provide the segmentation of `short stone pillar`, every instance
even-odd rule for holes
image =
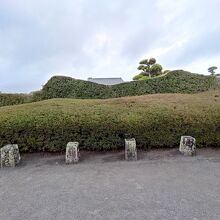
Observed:
[[[67,144],[66,151],[66,164],[71,164],[78,163],[79,159],[79,143],[77,142],[70,142]]]
[[[7,145],[0,149],[1,161],[1,168],[6,167],[14,167],[19,164],[19,163],[21,159],[18,146],[17,144],[11,144]]]
[[[181,136],[181,138],[179,150],[183,155],[188,156],[194,156],[196,153],[196,139],[190,136]]]
[[[125,160],[130,161],[136,161],[137,159],[137,153],[136,144],[136,140],[133,138],[129,139],[125,139]]]

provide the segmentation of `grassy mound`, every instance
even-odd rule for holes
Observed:
[[[178,146],[181,135],[191,135],[196,138],[198,146],[220,146],[220,90],[216,90],[197,94],[160,94],[143,96],[101,100],[93,99],[88,100],[72,99],[55,99],[22,105],[2,107],[0,109],[0,146],[10,143],[18,143],[22,151],[64,151],[68,141],[79,141],[81,149],[100,150],[112,150],[124,147],[124,138],[126,135],[135,137],[139,148],[166,147],[171,147]]]

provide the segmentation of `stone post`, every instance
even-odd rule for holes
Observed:
[[[70,142],[67,144],[66,151],[66,164],[71,164],[78,163],[79,159],[79,143],[77,142]]]
[[[1,168],[6,167],[14,167],[19,164],[19,163],[21,159],[19,151],[18,145],[14,144],[10,144],[8,145],[7,145],[0,149],[1,161]]]
[[[129,139],[125,139],[125,160],[130,161],[136,161],[137,159],[137,153],[136,144],[136,140],[133,138]]]
[[[181,138],[179,150],[184,156],[194,156],[196,153],[196,139],[190,136],[181,136]]]

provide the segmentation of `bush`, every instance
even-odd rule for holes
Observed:
[[[159,64],[154,64],[153,66],[152,64],[151,71],[151,72],[153,76],[157,76],[162,74],[162,69],[163,69],[161,65]]]
[[[181,135],[191,135],[196,137],[198,147],[207,146],[220,146],[220,90],[191,95],[175,94],[162,94],[114,99],[102,100],[56,99],[15,106],[0,107],[0,146],[10,143],[15,143],[19,145],[22,152],[48,151],[53,152],[60,152],[65,151],[66,144],[70,141],[80,141],[80,149],[99,150],[114,150],[124,148],[124,138],[125,134],[136,138],[138,147],[143,149],[157,147],[173,147],[178,146]]]
[[[111,89],[113,94],[117,97],[130,96],[150,94],[161,93],[188,93],[188,94],[206,91],[217,86],[217,81],[215,77],[199,75],[183,71],[171,71],[173,72],[168,72],[165,76],[161,77],[157,77],[146,80],[135,81],[114,86],[113,85]]]
[[[133,80],[138,80],[144,76],[140,74],[139,74],[135,76],[134,75]]]
[[[104,98],[108,96],[109,95],[105,93],[108,91],[108,87],[104,85],[100,85],[95,83],[90,82],[81,80],[77,80],[70,77],[56,76],[54,76],[44,85],[40,95],[42,100],[53,98]]]
[[[143,76],[139,75],[142,76],[138,79],[141,80],[146,80],[151,78],[148,76]]]
[[[216,81],[215,77],[209,76],[205,76],[191,73],[183,71],[171,71],[162,77],[158,77],[147,80],[135,81],[124,83],[117,85],[109,86],[101,85],[94,83],[86,81],[78,80],[73,79],[69,77],[57,76],[51,78],[43,88],[41,91],[41,98],[42,100],[54,98],[112,98],[116,97],[141,95],[159,93],[194,93],[204,91],[206,91],[215,86]]]
[[[55,98],[69,98],[92,99],[103,99],[120,97],[129,96],[136,96],[148,94],[163,93],[195,93],[199,92],[206,91],[212,88],[217,87],[217,82],[216,77],[212,76],[206,76],[200,75],[178,70],[179,71],[171,71],[163,75],[154,77],[150,79],[145,76],[141,76],[143,80],[124,83],[118,85],[108,86],[98,84],[86,81],[81,80],[77,80],[70,77],[56,76],[52,77],[43,87],[41,91],[34,92],[30,95],[20,95],[12,94],[14,95],[4,94],[0,94],[0,106],[19,104],[44,100]],[[220,83],[218,86],[220,87]]]
[[[166,74],[170,72],[170,70],[165,70],[164,69],[163,74]]]
[[[0,107],[2,106],[13,105],[22,104],[28,102],[30,102],[32,100],[30,96],[25,94],[8,94],[0,93]]]

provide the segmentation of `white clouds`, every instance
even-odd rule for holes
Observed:
[[[91,35],[90,38],[86,43],[83,48],[84,53],[91,57],[97,56],[96,58],[103,55],[103,52],[106,52],[106,49],[111,49],[112,39],[111,35],[106,32],[102,31],[104,32],[99,32],[95,33],[92,37]]]
[[[38,89],[52,74],[69,75],[78,78],[86,79],[88,76],[99,77],[121,76],[128,81],[137,72],[136,68],[139,60],[145,57],[155,57],[167,69],[177,68],[190,70],[194,72],[205,72],[209,65],[218,65],[220,58],[220,46],[219,42],[220,33],[218,21],[220,17],[218,11],[220,7],[220,1],[216,0],[211,1],[203,0],[199,1],[185,0],[146,0],[130,1],[120,0],[116,1],[98,0],[65,0],[61,2],[52,0],[35,0],[31,1],[17,0],[0,1],[0,91],[29,91]]]
[[[218,54],[217,56],[213,56],[209,58],[205,57],[202,57],[196,60],[185,66],[185,69],[189,71],[192,70],[196,71],[197,73],[204,74],[209,74],[208,72],[208,68],[212,66],[216,66],[217,65],[219,67],[216,72],[219,73],[220,73],[220,57]]]

